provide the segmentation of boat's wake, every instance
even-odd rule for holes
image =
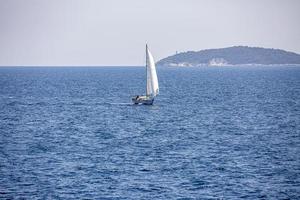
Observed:
[[[135,104],[132,103],[107,103],[110,105],[114,105],[127,106],[131,106]]]

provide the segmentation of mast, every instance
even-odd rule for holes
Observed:
[[[146,42],[146,62],[145,66],[146,74],[146,96],[148,96],[148,88],[147,83],[148,85],[148,79],[147,81],[148,77],[148,71],[147,67],[149,66],[147,66],[148,60],[148,56],[147,51],[148,47]]]

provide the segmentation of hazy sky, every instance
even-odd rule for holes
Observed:
[[[300,0],[0,0],[0,65],[120,65],[144,65],[145,58],[145,44],[147,41],[156,61],[177,52],[242,45],[279,48],[300,53]]]

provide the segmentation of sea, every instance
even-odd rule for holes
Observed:
[[[0,67],[0,199],[178,199],[300,199],[300,66],[249,66],[205,67],[161,67],[157,69],[160,91],[152,106],[140,105],[132,105],[131,96],[145,94],[145,67]]]

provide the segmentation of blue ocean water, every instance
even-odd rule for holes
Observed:
[[[42,67],[4,67],[0,68],[0,199],[18,198],[31,199],[241,199],[300,199],[300,68],[288,66],[276,67],[250,67],[158,68],[160,87],[160,94],[156,99],[153,106],[135,106],[130,103],[131,96],[145,93],[145,69],[136,67],[103,67],[99,68],[71,67]]]

